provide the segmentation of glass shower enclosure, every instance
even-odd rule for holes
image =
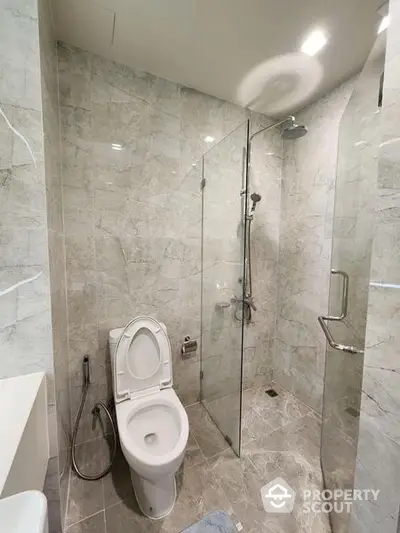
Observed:
[[[202,287],[201,364],[201,402],[225,438],[237,455],[240,455],[241,425],[241,401],[243,342],[243,306],[245,271],[244,263],[246,210],[247,206],[247,147],[250,121],[246,121],[205,154],[202,159]]]
[[[356,461],[363,368],[373,232],[375,191],[378,172],[378,153],[380,141],[380,118],[379,107],[383,75],[385,46],[379,38],[357,82],[340,123],[333,228],[330,288],[328,314],[318,319],[328,341],[326,350],[321,449],[321,462],[326,490],[352,489],[354,485],[354,473]],[[332,511],[330,518],[333,533],[348,531],[349,523],[349,513]]]

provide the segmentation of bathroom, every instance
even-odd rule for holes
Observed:
[[[127,530],[199,533],[204,528],[222,532],[355,533],[397,533],[399,520],[400,438],[400,397],[398,351],[400,198],[397,184],[400,95],[400,46],[395,29],[400,21],[400,0],[355,0],[349,2],[230,0],[207,1],[2,0],[0,26],[0,87],[1,263],[0,428],[16,427],[24,401],[41,410],[31,439],[28,424],[21,426],[18,454],[15,433],[2,431],[3,458],[0,462],[0,511],[10,495],[33,489],[44,492],[50,533],[121,533]],[[296,493],[289,512],[272,512],[266,508],[265,486],[277,482]],[[336,492],[331,508],[304,510],[308,494]],[[140,463],[138,449],[153,449],[154,454]],[[348,490],[354,495],[350,506],[345,506]],[[158,466],[167,476],[156,476]]]

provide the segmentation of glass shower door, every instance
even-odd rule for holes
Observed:
[[[243,298],[245,218],[244,213],[246,202],[246,151],[248,132],[248,121],[235,130],[207,153],[203,158],[203,185],[202,270],[202,308],[201,401],[215,423],[235,452],[240,455],[242,358],[243,348]]]
[[[378,172],[379,126],[380,117],[378,104],[384,61],[384,52],[376,44],[357,82],[340,124],[333,229],[332,252],[328,316],[319,318],[328,341],[326,351],[321,449],[321,461],[326,490],[352,489],[354,485],[354,474],[357,448],[363,365],[373,232],[375,191]],[[347,533],[349,525],[349,513],[338,513],[334,511],[330,514],[333,533]]]

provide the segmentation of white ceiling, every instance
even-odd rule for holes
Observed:
[[[246,85],[251,87],[260,82],[247,76],[260,63],[270,60],[261,75],[271,80],[267,91],[254,108],[272,115],[294,111],[324,94],[360,70],[375,40],[380,17],[377,11],[384,0],[54,0],[56,16],[57,38],[67,43],[78,46],[119,62],[183,84],[214,96],[245,105],[252,99],[242,92]],[[329,43],[314,59],[297,53],[308,32],[318,26],[328,33]],[[273,106],[272,102],[281,92],[286,95],[280,106]],[[304,93],[295,95],[301,87]]]

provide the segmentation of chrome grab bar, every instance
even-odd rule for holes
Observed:
[[[342,344],[337,342],[333,339],[332,335],[325,321],[329,319],[323,316],[319,316],[318,321],[325,335],[327,341],[332,348],[348,353],[355,354],[363,354],[364,351],[353,346],[347,345]]]
[[[345,271],[333,269],[331,271],[332,274],[341,275],[343,278],[342,299],[341,306],[341,314],[338,316],[325,316],[323,315],[318,317],[318,321],[325,335],[327,341],[332,348],[348,353],[355,354],[363,354],[364,350],[359,349],[353,346],[337,343],[334,339],[325,321],[342,321],[347,316],[348,308],[349,277]]]

